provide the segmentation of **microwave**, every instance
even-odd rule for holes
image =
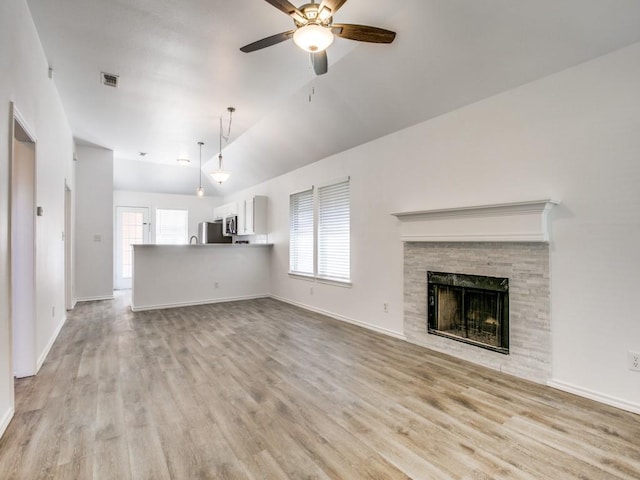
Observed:
[[[235,215],[225,216],[223,222],[223,235],[227,236],[231,236],[237,234],[237,216]]]

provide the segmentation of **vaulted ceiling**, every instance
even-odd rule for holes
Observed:
[[[338,38],[328,50],[329,72],[316,78],[307,55],[290,40],[247,55],[238,49],[255,40],[293,28],[293,20],[263,0],[27,0],[77,142],[113,149],[115,158],[114,189],[193,194],[198,182],[198,141],[203,141],[203,174],[217,167],[220,116],[227,122],[227,106],[236,107],[229,142],[223,145],[224,166],[233,172],[231,179],[221,186],[205,181],[207,195],[222,195],[242,189],[323,158],[625,46],[640,41],[640,2],[629,0],[348,0],[334,17],[335,22],[373,25],[398,32],[391,45],[366,44]],[[115,89],[101,84],[101,71],[119,75],[120,86]],[[177,167],[178,156],[189,156],[189,167]]]

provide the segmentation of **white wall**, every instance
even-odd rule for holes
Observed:
[[[562,201],[552,218],[551,268],[552,304],[553,385],[621,407],[640,412],[640,374],[627,369],[627,350],[640,351],[640,321],[636,298],[639,289],[640,241],[640,43],[477,103],[318,162],[224,199],[234,200],[250,193],[269,195],[271,240],[275,244],[272,259],[272,293],[278,297],[366,324],[376,329],[401,334],[403,330],[402,244],[399,239],[399,224],[389,213],[396,212],[552,198]],[[288,193],[350,174],[352,191],[352,289],[288,278]],[[390,303],[389,314],[383,313],[383,302]]]
[[[0,109],[0,362],[0,432],[2,432],[12,412],[14,399],[10,349],[9,284],[9,184],[10,101],[14,102],[36,137],[36,183],[37,204],[44,207],[45,215],[36,220],[36,352],[40,364],[64,321],[64,245],[61,237],[64,226],[64,182],[74,189],[73,156],[73,142],[70,129],[54,83],[47,75],[48,65],[25,0],[14,0],[9,2],[0,2]]]
[[[223,203],[223,197],[207,196],[199,197],[196,195],[187,195],[152,193],[129,191],[114,191],[113,195],[114,219],[115,217],[115,207],[119,206],[136,207],[149,207],[150,219],[153,227],[155,223],[156,209],[177,209],[188,210],[188,223],[189,237],[198,234],[198,223],[206,221],[214,221],[213,209]],[[155,228],[152,228],[150,242],[155,244]]]
[[[78,146],[76,167],[77,183],[76,212],[75,257],[76,279],[76,299],[81,301],[113,298],[113,151],[101,148]]]

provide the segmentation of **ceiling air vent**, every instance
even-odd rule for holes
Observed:
[[[101,77],[103,85],[111,87],[117,88],[119,83],[119,76],[117,75],[101,72]]]

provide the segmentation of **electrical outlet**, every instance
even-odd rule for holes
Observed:
[[[52,306],[52,317],[55,317],[55,306]]]
[[[384,302],[386,303],[383,303],[383,309],[384,313],[388,313],[389,309],[389,307],[388,303]]]
[[[313,293],[313,287],[310,287],[310,292],[309,290],[310,295],[313,295],[314,291]]]
[[[628,353],[628,357],[629,369],[633,371],[636,371],[640,372],[640,352],[636,352],[630,351]]]
[[[219,283],[217,282],[214,283],[214,288],[217,289],[219,288]]]

